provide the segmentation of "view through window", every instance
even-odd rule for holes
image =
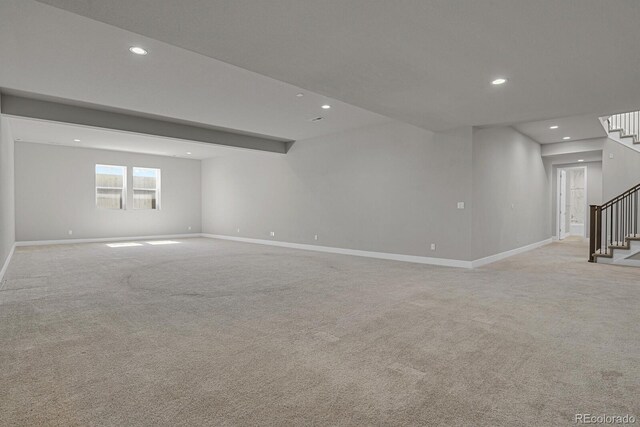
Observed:
[[[160,169],[151,168],[133,167],[133,203],[134,209],[160,209]]]
[[[97,164],[95,168],[96,178],[96,206],[100,208],[115,209],[125,209],[126,205],[126,166],[101,165]]]

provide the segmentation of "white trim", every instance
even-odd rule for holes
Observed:
[[[418,256],[349,249],[268,240],[199,233],[164,235],[106,238],[53,240],[39,241],[23,241],[15,243],[0,275],[0,280],[8,266],[10,258],[13,254],[15,247],[48,245],[129,241],[176,238],[191,238],[200,237],[274,246],[296,249],[356,256],[432,265],[463,268],[476,268],[552,243],[553,238],[548,239],[518,248],[472,261]]]
[[[560,204],[561,198],[561,174],[564,169],[560,167],[557,168],[556,187],[556,210],[555,214],[556,222],[556,234],[559,240],[562,240],[566,238],[561,221],[560,214],[561,208]]]
[[[0,271],[0,283],[1,283],[8,268],[10,262],[14,253],[15,249],[17,245],[15,242],[12,246],[10,251],[1,270]]]
[[[575,236],[580,236],[588,240],[588,235],[589,229],[588,225],[589,219],[588,215],[590,210],[590,207],[588,199],[588,167],[585,165],[573,165],[569,166],[558,166],[557,169],[556,203],[556,210],[557,234],[560,234],[560,193],[559,195],[560,187],[560,174],[562,170],[566,172],[571,169],[584,169],[584,181],[585,203],[585,215],[583,227],[584,227],[582,234],[578,234]],[[571,222],[569,226],[569,231],[562,234],[560,240],[563,240],[570,236],[575,235],[571,233]]]
[[[34,246],[51,245],[66,244],[89,243],[111,242],[126,241],[134,241],[145,240],[160,239],[183,238],[188,238],[201,237],[201,233],[190,233],[188,234],[158,235],[108,238],[96,238],[74,239],[51,240],[37,241],[24,241],[16,242],[15,246],[21,247],[26,246]]]
[[[339,254],[391,260],[416,263],[451,267],[468,268],[472,268],[472,262],[460,260],[428,257],[398,254],[369,251],[322,246],[258,239],[209,234],[202,234],[202,237],[266,245],[313,251]]]
[[[549,238],[541,241],[518,248],[486,257],[471,262],[472,268],[476,268],[482,266],[525,252],[544,246],[553,242],[553,238]]]

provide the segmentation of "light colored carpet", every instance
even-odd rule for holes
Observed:
[[[575,413],[640,414],[640,270],[585,263],[586,247],[582,242],[557,243],[477,270],[465,270],[302,251],[207,239],[186,239],[175,245],[114,248],[96,244],[18,248],[0,292],[0,425],[394,425],[466,425],[470,426],[571,425]]]

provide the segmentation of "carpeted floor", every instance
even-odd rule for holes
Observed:
[[[640,269],[586,264],[584,242],[556,243],[480,269],[465,270],[302,251],[208,239],[184,239],[178,244],[111,248],[102,243],[18,248],[0,290],[0,425],[168,425],[462,425],[466,426],[573,425],[575,413],[640,415]]]

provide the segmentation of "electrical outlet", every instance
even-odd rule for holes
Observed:
[[[430,245],[430,249],[433,251],[437,250],[436,249],[436,245],[437,244],[433,243]]]
[[[609,156],[610,159],[613,159],[614,158],[614,154],[612,153],[610,153]]]
[[[191,230],[193,228],[190,226],[189,225],[188,230]]]
[[[463,202],[458,202],[457,205],[457,209],[465,209],[465,203]]]
[[[72,230],[68,230],[68,235],[72,235],[73,233],[73,231]]]
[[[318,234],[314,235],[314,240],[316,240],[317,242],[318,238],[318,235],[316,235]]]
[[[240,228],[237,228],[237,233],[240,233]]]
[[[271,237],[275,237],[275,232],[273,231],[271,231],[270,234]]]

